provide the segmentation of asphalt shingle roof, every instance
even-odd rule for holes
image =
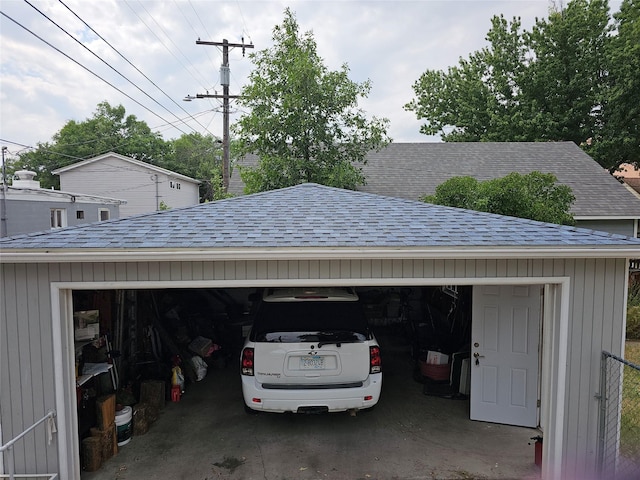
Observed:
[[[560,183],[570,186],[576,198],[571,210],[574,215],[580,217],[640,217],[640,200],[630,192],[588,155],[572,142],[452,142],[448,143],[392,143],[378,152],[370,152],[367,156],[367,164],[362,167],[367,183],[358,189],[365,192],[416,200],[425,195],[434,194],[437,186],[453,176],[471,176],[480,181],[502,177],[514,171],[523,174],[535,171],[554,174]],[[230,192],[242,194],[243,184],[235,171],[230,180]],[[251,156],[239,162],[240,165],[255,165],[257,157]]]
[[[593,246],[640,246],[640,240],[605,233],[423,203],[404,199],[338,189],[314,184],[302,185],[173,210],[31,234],[0,240],[0,249],[6,252],[16,249],[156,249],[175,248],[198,249],[232,248],[363,247],[511,247],[534,246],[550,247]]]

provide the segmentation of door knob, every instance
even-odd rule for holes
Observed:
[[[476,351],[473,355],[475,359],[475,365],[478,366],[479,364],[479,358],[484,358],[484,355],[481,355],[477,352]]]

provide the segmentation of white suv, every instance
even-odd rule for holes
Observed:
[[[311,413],[350,411],[371,408],[378,402],[382,385],[381,354],[379,345],[368,325],[358,295],[350,288],[272,288],[265,290],[255,315],[254,322],[241,354],[241,373],[244,402],[248,411]]]

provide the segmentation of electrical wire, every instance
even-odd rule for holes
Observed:
[[[38,150],[45,153],[56,155],[82,161],[88,159],[85,157],[79,157],[43,148],[42,145],[35,147],[30,145],[26,145],[21,143],[6,139],[0,138],[0,142],[7,143],[18,146],[23,147],[21,151],[28,150]],[[106,150],[93,153],[90,158],[114,151],[119,147],[125,145],[130,136],[128,135],[122,138],[123,142],[113,145]],[[100,141],[100,138],[95,139],[82,142],[62,144],[56,144],[57,147],[70,147],[79,145],[83,145]],[[153,131],[167,127],[173,127],[173,123],[166,123],[149,129]],[[219,113],[209,109],[204,111],[194,114],[195,117],[200,117],[212,112]],[[217,115],[213,115],[211,120],[209,122],[210,125]],[[215,134],[209,133],[215,139],[219,138]],[[18,155],[21,152],[11,153]]]
[[[78,44],[90,53],[113,71],[119,75],[155,103],[177,119],[179,118],[176,115],[138,86],[94,52],[72,35],[65,29],[32,4],[27,0],[22,0],[39,13]],[[188,126],[184,120],[182,123]]]
[[[165,118],[154,112],[114,85],[74,59],[52,44],[38,35],[34,32],[0,10],[0,14],[26,31],[73,62],[111,87],[135,103],[163,121],[168,122]],[[186,135],[187,133],[175,125],[175,128]]]
[[[187,111],[161,88],[146,75],[101,35],[71,9],[61,0],[58,1],[88,28],[94,33],[103,41],[115,52],[130,65],[163,94],[192,119],[208,132],[212,134],[207,128],[190,115],[188,111]],[[178,117],[163,106],[166,110],[177,118]],[[183,119],[180,121],[186,125]],[[146,92],[144,92],[146,96]]]
[[[198,80],[193,74],[175,54],[171,51],[157,34],[131,6],[127,0],[123,1],[129,8],[138,18],[145,26],[156,38],[162,45],[182,66],[192,77],[206,89],[205,85],[209,82],[206,81]],[[153,17],[146,9],[143,4],[139,2],[142,7],[149,16],[170,40],[173,44],[173,42],[170,38],[158,23]],[[205,77],[191,64],[194,71],[201,75],[204,80]],[[176,45],[176,48],[185,59],[186,57],[180,50]],[[191,62],[187,58],[187,61]]]
[[[243,34],[246,33],[250,43],[253,44],[253,42],[250,34],[247,29],[245,20],[240,4],[241,3],[237,0],[236,1],[242,22],[243,26]]]
[[[197,31],[184,12],[182,8],[178,4],[177,0],[173,0],[176,6],[182,15],[185,20],[189,25],[199,39],[200,37]],[[213,66],[214,62],[209,53],[210,49],[205,49],[205,53]],[[200,23],[204,28],[204,24],[191,4],[191,2],[189,2],[192,9],[196,15]],[[215,88],[216,84],[213,88]],[[206,27],[205,30],[206,33]]]

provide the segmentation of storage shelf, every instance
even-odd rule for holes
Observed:
[[[107,363],[97,363],[95,364],[85,364],[84,370],[87,370],[87,365],[89,365],[89,372],[81,375],[76,378],[76,384],[78,387],[83,385],[94,377],[108,372],[114,365]]]

